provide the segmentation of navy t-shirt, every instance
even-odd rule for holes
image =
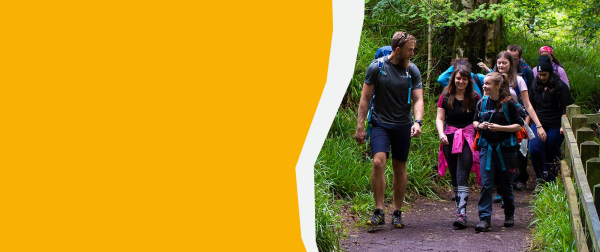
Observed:
[[[375,85],[374,89],[375,95],[374,102],[374,109],[372,117],[375,121],[388,124],[408,125],[412,123],[411,105],[407,102],[410,95],[408,92],[409,88],[409,80],[408,76],[410,75],[412,84],[412,90],[418,89],[422,89],[420,72],[414,63],[409,63],[409,68],[407,69],[399,65],[395,65],[390,62],[386,55],[382,65],[382,69],[386,74],[380,74],[380,72],[377,59],[375,60],[368,67],[364,82],[369,85]]]

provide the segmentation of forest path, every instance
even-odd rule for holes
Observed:
[[[534,216],[530,207],[532,197],[533,184],[530,178],[527,191],[515,191],[515,226],[508,228],[503,227],[504,213],[500,203],[493,203],[492,230],[488,232],[477,233],[474,228],[479,222],[477,211],[477,203],[479,199],[479,190],[470,190],[467,209],[468,227],[462,230],[455,230],[452,224],[455,218],[455,203],[450,200],[452,194],[441,195],[443,200],[438,201],[422,198],[411,204],[411,208],[403,213],[403,221],[406,227],[402,229],[394,229],[391,225],[391,215],[392,209],[389,207],[384,210],[386,215],[386,223],[380,230],[373,232],[368,232],[364,226],[357,226],[353,218],[346,218],[354,228],[348,231],[348,237],[339,241],[344,251],[495,251],[528,251],[531,244],[529,224]]]

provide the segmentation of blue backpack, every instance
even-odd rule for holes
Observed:
[[[383,46],[377,50],[376,55],[375,53],[375,58],[372,63],[377,62],[378,64],[379,72],[376,80],[382,75],[386,76],[388,74],[382,70],[383,62],[385,57],[391,54],[392,50],[391,46]],[[371,119],[372,117],[374,105],[373,103],[375,96],[375,87],[373,90],[372,96],[370,100],[369,108],[367,118],[368,125],[366,130],[367,134],[366,139],[370,139],[370,131],[372,127]],[[407,75],[409,80],[408,97],[408,104],[410,104],[411,93],[412,85],[412,79],[410,73],[410,66],[407,70]],[[377,81],[375,86],[376,88]]]
[[[501,146],[510,147],[517,146],[518,144],[516,136],[514,132],[510,132],[511,137],[509,139],[505,139],[502,143],[497,145],[496,149],[501,165],[503,171],[507,170],[506,169],[501,151]],[[487,148],[486,170],[490,170],[492,152],[493,152],[492,146],[488,144],[485,138],[479,138],[477,145],[482,148]],[[487,103],[489,96],[484,96],[481,101],[482,103],[482,110],[480,113],[481,122],[479,123],[483,122],[483,115],[486,113],[491,113],[490,117],[488,121],[489,122],[497,111],[495,110],[487,110]],[[507,103],[508,103],[506,99],[502,105],[502,109],[505,116],[507,120],[509,125],[512,123],[510,118],[509,111]]]

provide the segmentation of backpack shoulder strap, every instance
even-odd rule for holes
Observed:
[[[474,73],[473,78],[480,91],[483,93],[482,83],[481,82],[477,74],[475,74]]]
[[[507,120],[509,125],[513,124],[511,122],[510,115],[508,107],[508,101],[505,99],[502,105],[502,108],[505,116]]]

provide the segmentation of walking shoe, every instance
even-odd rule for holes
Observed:
[[[526,189],[526,184],[523,182],[517,182],[516,186],[516,190],[518,191],[522,191],[522,190]]]
[[[491,230],[491,225],[489,221],[481,220],[480,221],[480,222],[475,228],[476,231],[479,232],[486,232]]]
[[[376,226],[385,224],[385,216],[382,209],[376,209],[373,211],[373,215],[370,220],[367,221],[367,225]]]
[[[457,229],[463,229],[467,227],[467,218],[466,214],[457,214],[456,219],[453,224],[453,226]]]
[[[500,203],[502,200],[502,196],[500,194],[496,194],[495,198],[493,200],[494,203]]]
[[[508,216],[510,217],[505,217],[504,226],[505,227],[513,227],[514,225],[514,216]]]
[[[404,225],[402,221],[402,215],[401,217],[402,211],[398,210],[395,210],[392,216],[393,222],[392,220],[392,225],[396,228],[404,228]]]

